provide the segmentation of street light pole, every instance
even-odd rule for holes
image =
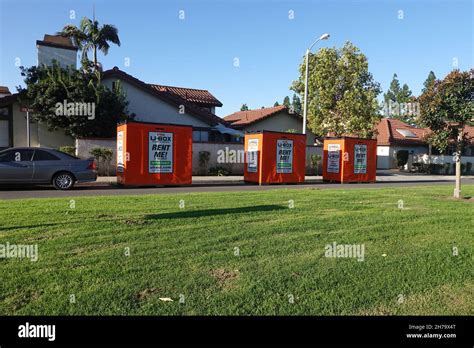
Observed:
[[[314,45],[321,40],[327,40],[330,36],[328,33],[324,34],[313,43],[306,51],[305,62],[306,60],[305,77],[304,99],[303,114],[303,134],[306,134],[307,112],[308,86],[309,64],[309,54]]]

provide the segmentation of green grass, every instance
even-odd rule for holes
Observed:
[[[75,209],[70,208],[70,198],[0,201],[0,244],[38,244],[39,258],[37,262],[18,258],[0,259],[0,314],[29,315],[365,315],[379,314],[448,315],[474,314],[473,247],[473,200],[451,200],[452,186],[404,188],[270,190],[272,191],[129,196],[75,197]],[[324,256],[325,245],[334,242],[341,244],[364,244],[365,260],[360,262],[353,258],[328,258]],[[464,185],[462,194],[474,196],[474,185]],[[163,302],[160,297],[171,297],[174,302]],[[404,200],[404,209],[399,209],[397,201]],[[458,247],[459,255],[453,256],[453,246]],[[184,200],[185,208],[180,210],[179,200]],[[76,303],[70,303],[70,295],[75,295]],[[294,208],[288,208],[290,199],[294,201]],[[180,294],[184,295],[184,303],[180,303]]]

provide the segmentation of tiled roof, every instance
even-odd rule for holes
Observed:
[[[413,127],[397,119],[383,118],[377,126],[377,145],[391,145],[395,144],[402,145],[418,145],[427,144],[426,138],[432,131],[428,128],[419,128]],[[474,126],[465,125],[464,131],[471,143],[474,143]],[[403,135],[404,131],[408,131],[414,134],[416,137],[408,137]]]
[[[212,95],[209,91],[200,89],[185,88],[181,87],[169,86],[153,84],[148,84],[153,88],[161,92],[165,92],[177,95],[187,101],[191,102],[205,106],[222,106],[223,104]]]
[[[35,44],[40,45],[47,46],[60,48],[74,50],[79,49],[75,46],[74,46],[71,39],[67,37],[59,35],[51,35],[45,34],[43,40],[37,40]]]
[[[164,101],[177,107],[184,105],[187,113],[195,116],[205,122],[213,126],[214,126],[220,123],[225,125],[229,125],[226,121],[207,110],[185,100],[178,95],[173,93],[162,91],[122,71],[117,67],[103,72],[103,78],[109,78],[109,77],[122,79],[142,90]]]
[[[0,86],[0,94],[11,94],[11,92],[10,92],[8,87],[4,86]]]
[[[424,139],[430,132],[430,130],[426,128],[419,128],[413,127],[401,121],[396,119],[386,118],[382,118],[382,120],[378,123],[377,128],[377,145],[390,145],[396,143],[410,144],[417,145],[427,143]],[[415,135],[414,137],[406,137],[396,130],[409,131]]]
[[[9,105],[14,103],[18,101],[18,99],[19,93],[15,93],[13,94],[7,95],[3,97],[0,97],[0,107],[8,106]]]
[[[231,123],[233,127],[238,128],[243,128],[251,124],[269,117],[283,111],[288,113],[288,115],[301,119],[300,115],[296,113],[290,113],[288,108],[282,104],[281,106],[277,106],[245,111],[239,111],[224,117],[224,121],[225,120]]]

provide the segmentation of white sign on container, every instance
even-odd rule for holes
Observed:
[[[252,139],[252,138],[247,140],[247,171],[250,172],[257,172],[258,168],[258,149],[259,139]]]
[[[328,155],[327,172],[330,173],[339,173],[340,169],[340,144],[328,144]]]
[[[173,173],[173,133],[167,132],[149,132],[148,141],[149,139],[149,173]]]
[[[282,139],[278,140],[277,139],[276,170],[277,173],[293,173],[293,140],[287,140]]]

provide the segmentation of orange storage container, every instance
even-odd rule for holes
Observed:
[[[245,182],[252,182],[260,184],[285,183],[303,183],[305,178],[306,135],[302,134],[276,132],[270,131],[258,131],[245,134],[245,141],[244,145],[245,155],[244,178]]]
[[[323,180],[328,181],[334,181],[343,183],[348,182],[376,182],[376,159],[377,147],[375,139],[365,139],[349,137],[342,137],[340,138],[328,138],[324,139],[323,167]]]
[[[188,185],[192,183],[192,127],[188,126],[168,124],[146,123],[134,121],[118,125],[117,130],[117,183],[124,185],[142,186],[153,185]]]

